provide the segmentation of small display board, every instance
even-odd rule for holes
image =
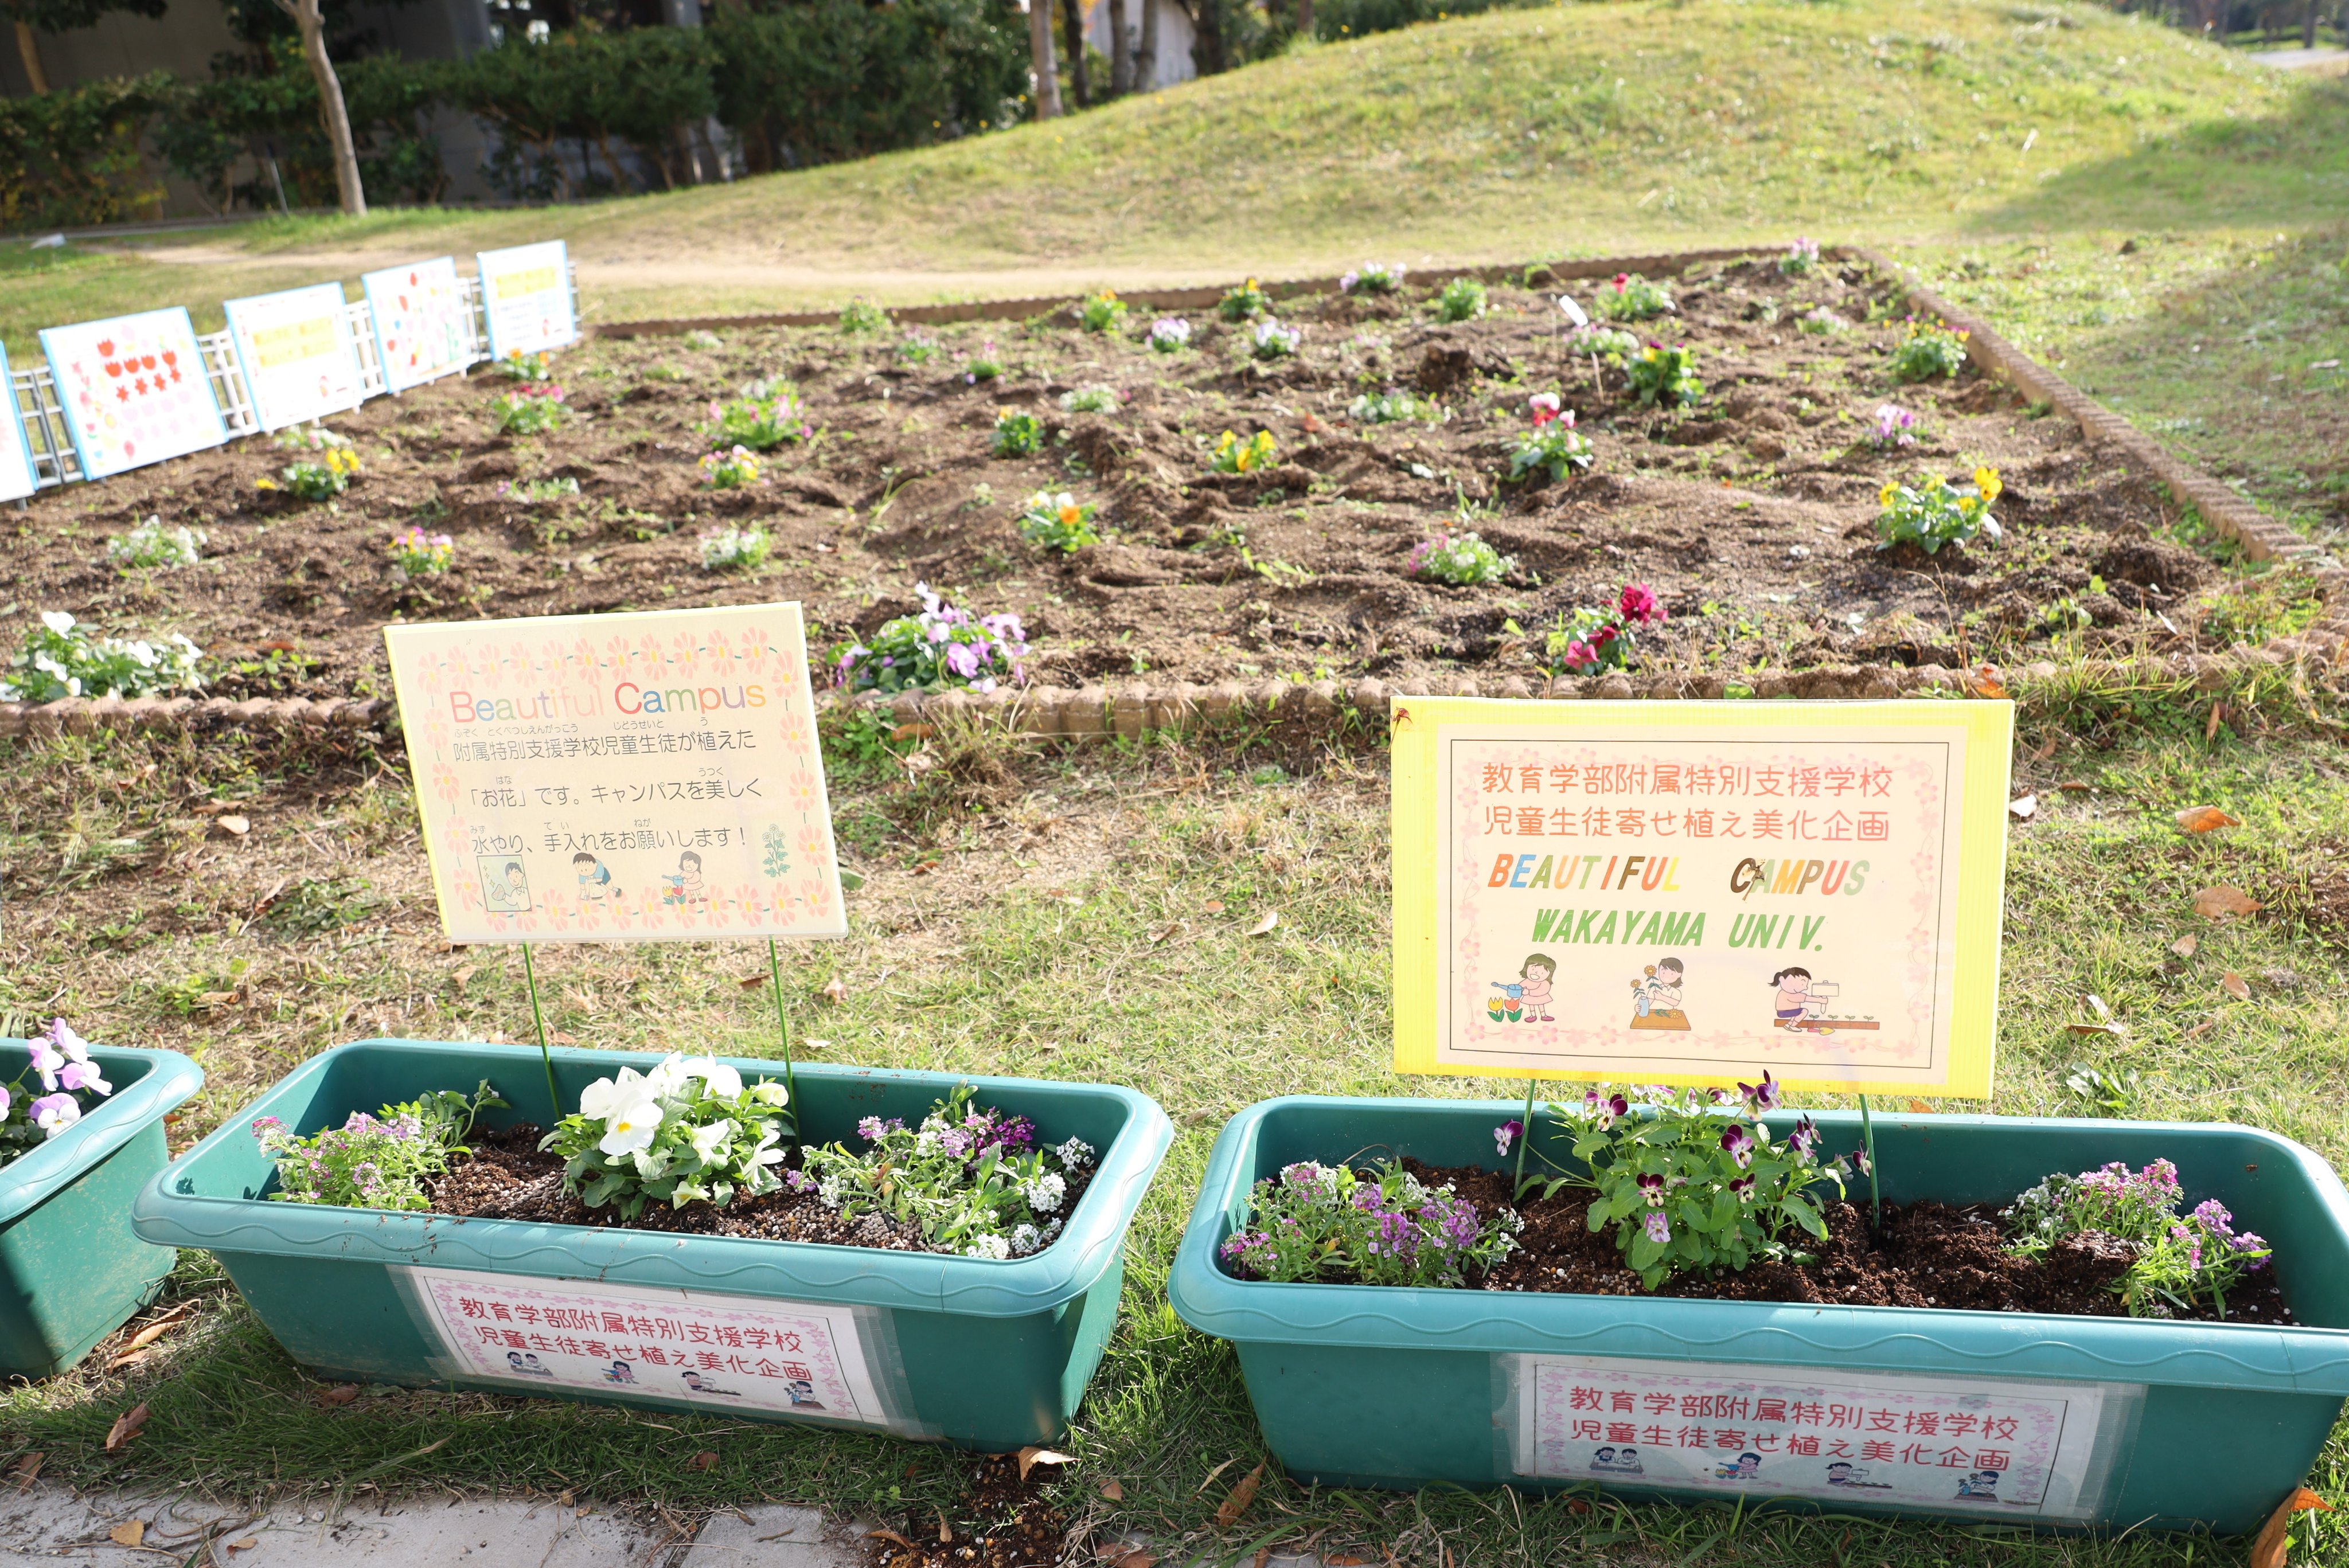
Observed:
[[[578,336],[565,242],[556,241],[477,253],[477,263],[490,356],[493,359],[569,346]]]
[[[42,330],[39,335],[84,478],[93,480],[222,445],[228,434],[211,388],[189,314],[182,306]]]
[[[1557,1356],[1513,1357],[1515,1470],[1543,1480],[1588,1481],[1608,1489],[1662,1488],[1733,1496],[1755,1504],[1775,1497],[1977,1511],[1984,1521],[2091,1522],[2100,1517],[2101,1499],[2142,1386],[1844,1373],[1794,1367]]]
[[[360,284],[373,319],[387,393],[396,393],[463,370],[471,360],[470,308],[462,294],[453,257],[443,257],[363,274]]]
[[[1757,1081],[1766,1069],[1795,1088],[1987,1098],[1992,1082],[2013,708],[2007,702],[1523,702],[1400,697],[1392,714],[1395,1064],[1399,1071],[1687,1084]]]
[[[225,302],[226,322],[259,428],[267,432],[356,408],[365,398],[361,366],[346,322],[347,303],[340,284],[330,283]]]
[[[0,346],[0,501],[16,500],[32,495],[37,488],[37,479],[23,428],[23,417],[5,346]]]
[[[613,1399],[659,1399],[705,1408],[712,1414],[750,1410],[876,1428],[891,1425],[872,1374],[854,1309],[831,1305],[419,1267],[406,1272],[413,1293],[456,1375],[529,1391],[567,1388]]]
[[[846,928],[798,603],[387,627],[389,656],[443,927],[450,942],[647,942],[736,937],[841,936]]]

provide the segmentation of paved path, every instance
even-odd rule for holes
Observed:
[[[2349,74],[2349,48],[2321,47],[2317,48],[2292,48],[2247,52],[2247,57],[2258,63],[2279,68],[2322,74]]]
[[[259,1517],[206,1503],[134,1496],[77,1497],[67,1488],[37,1486],[24,1495],[0,1490],[0,1565],[67,1563],[101,1568],[158,1568],[173,1562],[204,1568],[851,1568],[859,1559],[853,1546],[827,1540],[823,1517],[812,1510],[776,1506],[719,1512],[691,1539],[621,1516],[545,1502],[412,1501],[396,1505],[351,1507],[330,1516],[323,1507],[279,1507]],[[110,1532],[135,1523],[145,1527],[132,1546]]]

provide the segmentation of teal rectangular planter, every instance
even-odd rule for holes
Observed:
[[[469,1387],[879,1429],[995,1452],[1053,1439],[1075,1410],[1116,1320],[1126,1229],[1171,1140],[1171,1124],[1152,1099],[1125,1088],[808,1064],[796,1069],[801,1130],[813,1142],[849,1138],[863,1116],[919,1118],[958,1082],[972,1082],[981,1101],[1031,1118],[1049,1142],[1078,1136],[1100,1151],[1096,1176],[1055,1244],[1030,1257],[997,1261],[845,1246],[291,1204],[268,1200],[275,1171],[249,1132],[256,1117],[276,1115],[299,1135],[341,1124],[348,1113],[491,1080],[513,1107],[483,1119],[485,1125],[550,1121],[539,1052],[517,1046],[376,1039],[347,1045],[310,1060],[190,1152],[139,1197],[136,1226],[149,1241],[212,1250],[256,1313],[294,1358],[324,1377],[357,1381]],[[852,1398],[775,1409],[737,1400],[771,1397],[797,1376],[821,1394],[823,1374],[801,1368],[802,1332],[821,1339]],[[561,1048],[553,1054],[563,1103],[624,1065],[649,1068],[656,1055]],[[781,1076],[780,1062],[732,1059],[747,1079]],[[611,1363],[614,1376],[579,1387],[579,1367]],[[793,1355],[775,1348],[789,1326]]]
[[[1234,1342],[1266,1439],[1293,1476],[1314,1483],[1394,1488],[1599,1485],[1609,1491],[2095,1529],[2205,1527],[2223,1534],[2254,1530],[2298,1483],[2331,1432],[2349,1392],[2349,1193],[2323,1160],[2292,1141],[2241,1126],[1958,1116],[1878,1117],[1876,1134],[1885,1199],[2003,1203],[2050,1172],[2171,1159],[2191,1200],[2216,1197],[2274,1245],[2294,1327],[1965,1311],[1245,1282],[1222,1272],[1216,1249],[1246,1218],[1251,1187],[1291,1162],[1411,1155],[1433,1165],[1500,1168],[1492,1130],[1519,1112],[1513,1103],[1299,1097],[1251,1106],[1222,1130],[1169,1282],[1173,1307],[1194,1328]],[[1881,1442],[1879,1419],[1980,1429],[1983,1411],[2007,1412],[2036,1400],[2056,1476],[2031,1496],[1997,1495],[1999,1479],[2037,1485],[2021,1467],[1961,1498],[1979,1449],[1944,1444],[1952,1483],[1942,1495],[1886,1499],[1827,1475],[1817,1444]],[[1674,1445],[1687,1437],[1637,1413],[1639,1473],[1600,1468],[1590,1448],[1635,1401],[1677,1387],[1713,1454],[1702,1461]],[[1854,1431],[1785,1425],[1790,1387],[1890,1390],[1826,1410],[1855,1411]],[[1830,1150],[1857,1145],[1855,1113],[1819,1113]],[[1886,1449],[1860,1460],[1861,1471],[1916,1480]],[[2002,1448],[1992,1465],[2023,1462]]]
[[[174,1052],[92,1047],[91,1053],[115,1090],[76,1125],[0,1168],[0,1377],[45,1377],[71,1367],[151,1299],[177,1259],[171,1248],[142,1243],[131,1231],[130,1210],[137,1194],[169,1161],[162,1117],[196,1092],[203,1075],[191,1060]],[[26,1042],[0,1039],[0,1078],[14,1079],[28,1058]]]

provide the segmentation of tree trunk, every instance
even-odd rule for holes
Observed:
[[[1201,75],[1221,74],[1228,68],[1228,57],[1223,26],[1222,0],[1194,0],[1192,14],[1196,32],[1195,64]]]
[[[1295,30],[1298,36],[1309,38],[1312,37],[1314,26],[1313,8],[1313,0],[1297,0]]]
[[[2318,16],[2317,0],[2307,0],[2303,26],[2303,47],[2313,49],[2316,45]]]
[[[1141,10],[1139,42],[1133,59],[1134,91],[1147,93],[1156,90],[1160,30],[1160,9],[1168,0],[1139,0]]]
[[[1081,0],[1061,0],[1064,40],[1069,55],[1073,93],[1078,108],[1089,108],[1092,102],[1083,31],[1083,18]]]
[[[321,0],[275,0],[295,20],[304,53],[320,96],[322,122],[333,158],[341,213],[353,216],[366,215],[367,208],[346,102],[325,43]]]
[[[1051,0],[1029,0],[1029,11],[1032,66],[1036,85],[1036,117],[1040,121],[1058,118],[1061,114],[1051,28]]]
[[[46,95],[50,89],[39,53],[34,31],[25,20],[15,20],[16,38],[31,92],[36,95]]]
[[[1133,59],[1128,48],[1126,0],[1106,0],[1109,8],[1111,74],[1110,91],[1112,98],[1121,97],[1134,90]]]

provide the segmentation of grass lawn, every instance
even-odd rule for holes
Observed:
[[[1683,1562],[2186,1563],[2214,1549],[2163,1536],[2098,1545],[1968,1528],[1733,1517],[1726,1509],[1543,1505],[1495,1496],[1312,1495],[1278,1484],[1236,1528],[1216,1532],[1211,1470],[1261,1452],[1232,1356],[1173,1318],[1163,1282],[1215,1130],[1238,1107],[1285,1091],[1489,1096],[1495,1088],[1390,1073],[1384,758],[1376,750],[1278,758],[1184,745],[1049,753],[994,744],[959,752],[914,782],[885,768],[836,763],[835,815],[850,861],[865,874],[847,942],[802,948],[786,975],[803,1033],[825,1060],[1129,1082],[1157,1098],[1178,1123],[1179,1140],[1134,1228],[1122,1326],[1076,1427],[1065,1505],[1102,1527],[1233,1552],[1275,1530],[1435,1564],[1628,1559]],[[352,1037],[528,1037],[518,960],[440,941],[404,779],[366,751],[336,757],[252,745],[123,741],[0,751],[12,902],[1,1003],[19,1019],[62,1011],[95,1037],[189,1050],[211,1075],[180,1136],[208,1131],[305,1056]],[[2080,709],[2025,714],[2019,781],[2047,803],[2013,833],[1997,1111],[2095,1113],[2064,1081],[2083,1062],[2125,1084],[2132,1115],[2255,1122],[2349,1161],[2349,1111],[2312,1088],[2349,1074],[2342,891],[2308,877],[2349,834],[2349,773],[2336,747],[2289,735],[2202,740],[2201,699],[2155,698],[2091,748]],[[0,1459],[30,1449],[74,1480],[340,1493],[449,1487],[662,1501],[674,1512],[771,1497],[867,1515],[952,1500],[962,1460],[884,1440],[534,1401],[384,1389],[326,1410],[213,1269],[191,1260],[172,1288],[205,1305],[144,1365],[0,1392]],[[740,987],[763,954],[715,944],[542,951],[548,1026],[589,1045],[773,1054],[762,996]],[[2252,923],[2213,927],[2188,909],[2193,889],[2221,881],[2246,886],[2272,908]],[[127,1459],[99,1452],[113,1415],[145,1398],[155,1417]],[[2244,826],[2189,841],[2169,816],[2197,803],[2223,804]],[[2335,1503],[2349,1503],[2349,1427],[2313,1478]],[[2127,1037],[2073,1035],[2092,991],[2129,1026]],[[232,800],[254,828],[232,839],[192,807]],[[2349,1553],[2349,1531],[2311,1517],[2320,1555]],[[2249,1002],[2220,988],[2230,970],[2249,978]],[[1269,937],[1244,934],[1269,909],[1283,918]],[[2192,931],[2200,949],[2180,961],[2168,944]]]

